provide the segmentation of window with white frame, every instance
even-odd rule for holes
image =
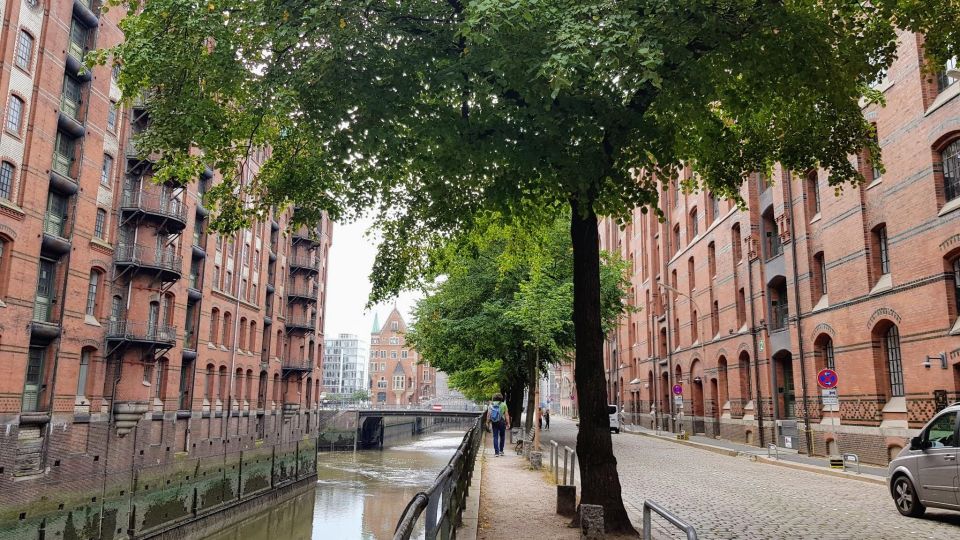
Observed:
[[[396,390],[400,390],[404,389],[405,385],[405,377],[402,375],[395,375],[393,379],[394,379],[394,383],[393,388]]]
[[[22,29],[19,33],[16,45],[15,54],[15,64],[20,68],[29,72],[32,64],[32,57],[34,42],[34,37]]]

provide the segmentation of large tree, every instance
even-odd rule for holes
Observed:
[[[576,377],[581,423],[578,439],[583,503],[603,504],[609,531],[632,530],[622,503],[609,432],[603,371],[597,215],[624,217],[633,207],[656,208],[659,183],[672,177],[679,162],[693,167],[699,182],[718,194],[733,197],[746,174],[778,162],[790,170],[827,167],[833,184],[862,180],[847,157],[865,147],[877,151],[858,101],[878,97],[867,86],[891,63],[898,27],[927,34],[926,51],[935,63],[956,55],[960,24],[960,4],[903,0],[407,0],[115,0],[137,13],[122,23],[127,41],[98,57],[121,63],[120,86],[128,97],[150,90],[147,108],[154,123],[137,147],[162,152],[157,178],[193,179],[206,162],[225,172],[228,180],[210,195],[221,228],[236,227],[273,205],[296,204],[300,221],[312,221],[325,209],[338,218],[349,208],[379,207],[384,237],[374,270],[374,300],[415,283],[426,266],[428,248],[467,226],[482,209],[513,213],[560,205],[569,206],[574,265]],[[244,163],[251,149],[269,145],[273,153],[255,180],[244,180]]]

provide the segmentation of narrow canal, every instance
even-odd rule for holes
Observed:
[[[462,440],[465,431],[449,429],[426,434],[382,450],[368,450],[355,452],[323,452],[318,455],[318,481],[315,489],[244,520],[205,538],[205,540],[361,540],[391,538],[398,519],[407,503],[416,493],[429,487],[439,472],[447,463]]]

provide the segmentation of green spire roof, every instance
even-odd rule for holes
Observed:
[[[378,313],[375,312],[375,316],[371,332],[372,334],[379,333],[380,331],[380,327],[379,322]]]

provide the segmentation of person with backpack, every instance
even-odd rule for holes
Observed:
[[[495,456],[498,457],[504,455],[503,448],[504,448],[506,428],[509,429],[510,419],[507,404],[504,402],[501,394],[497,393],[493,397],[488,410],[487,419],[488,426],[490,426],[493,433]]]

